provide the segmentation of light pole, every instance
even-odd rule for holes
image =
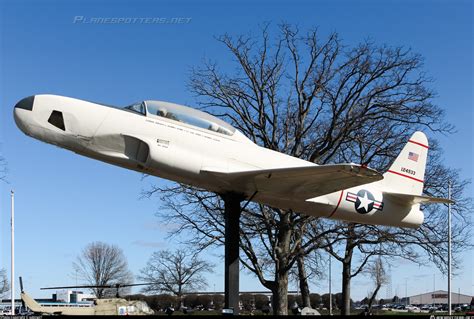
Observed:
[[[407,289],[407,281],[408,277],[405,277],[405,306],[409,305],[408,304],[408,300]]]
[[[212,307],[215,308],[215,303],[214,301],[216,297],[216,293],[215,282],[213,285],[213,294],[212,303]]]
[[[15,287],[14,283],[15,279],[14,264],[14,192],[15,191],[11,190],[11,314],[15,316]]]
[[[448,203],[448,315],[452,314],[451,306],[452,308],[451,289],[451,270],[452,272],[451,265],[452,252],[451,249],[451,203]],[[451,200],[451,182],[449,179],[448,184],[448,199]]]
[[[330,254],[329,259],[329,315],[332,315],[332,295],[331,288],[332,284],[331,275],[331,261],[332,257]]]

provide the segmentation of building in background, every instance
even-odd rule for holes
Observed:
[[[448,292],[444,290],[437,290],[437,291],[420,294],[408,297],[408,304],[415,305],[429,305],[433,304],[438,305],[448,305]],[[471,304],[472,296],[452,292],[451,299],[452,305],[456,305]]]

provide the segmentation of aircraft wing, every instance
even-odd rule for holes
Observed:
[[[252,170],[226,173],[204,168],[201,173],[218,180],[226,190],[244,194],[250,196],[258,191],[258,194],[262,194],[283,198],[304,200],[320,196],[344,189],[377,181],[383,179],[382,175],[376,171],[356,164],[338,164],[334,165],[329,165],[280,168],[260,170]]]

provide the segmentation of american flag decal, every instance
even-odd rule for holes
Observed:
[[[419,156],[418,154],[413,152],[409,152],[408,157],[408,159],[416,162],[418,161]]]

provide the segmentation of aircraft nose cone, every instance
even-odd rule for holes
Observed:
[[[18,108],[27,110],[32,111],[33,107],[34,101],[35,96],[29,96],[19,101],[15,106],[15,108]]]

